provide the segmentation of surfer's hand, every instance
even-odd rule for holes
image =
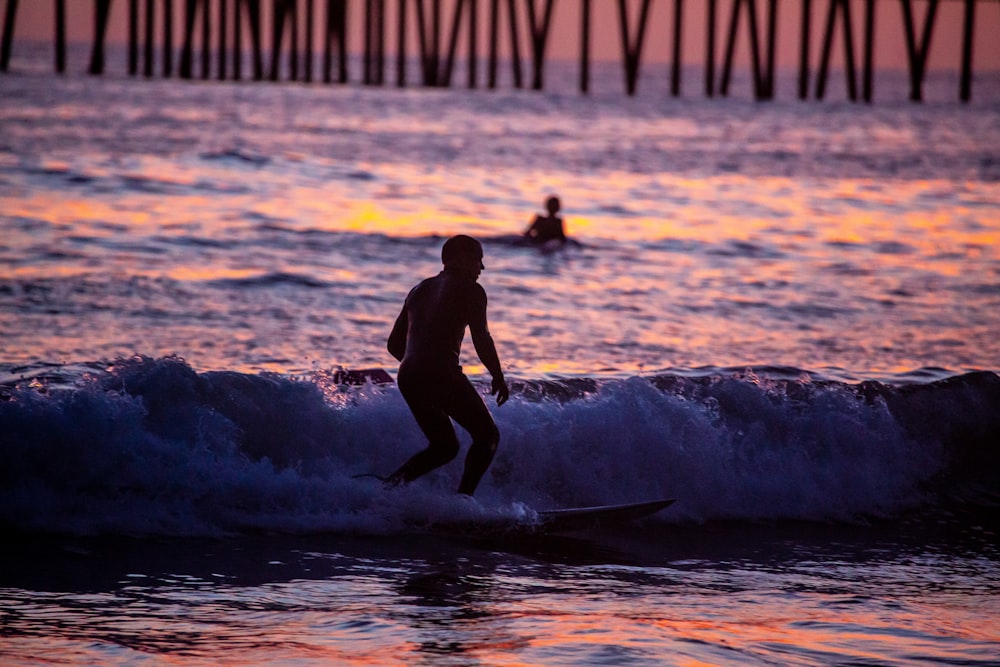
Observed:
[[[491,395],[495,395],[497,404],[498,407],[504,404],[509,398],[509,390],[505,380],[502,378],[492,378]]]

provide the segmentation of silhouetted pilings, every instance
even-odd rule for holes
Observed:
[[[387,0],[271,0],[271,38],[268,73],[264,71],[261,0],[183,0],[183,21],[178,76],[194,79],[196,29],[200,27],[200,77],[208,80],[213,59],[218,80],[243,78],[243,37],[249,33],[253,80],[282,80],[284,53],[286,80],[311,82],[314,77],[314,41],[318,6],[323,8],[323,82],[348,82],[349,7],[363,6],[362,82],[367,85],[385,85],[387,44],[386,27],[395,19],[396,86],[407,86],[409,18],[415,15],[421,86],[450,87],[463,28],[466,36],[467,87],[479,86],[479,10],[481,1],[489,1],[487,87],[497,87],[502,24],[506,25],[512,85],[524,87],[519,23],[527,21],[532,89],[543,89],[546,52],[553,24],[555,0],[451,0],[451,17],[445,16],[441,0],[395,0],[394,16],[389,16]],[[719,0],[704,0],[706,49],[704,67],[704,94],[728,96],[739,35],[748,38],[753,95],[763,101],[775,96],[778,0],[731,0],[720,75],[716,71]],[[849,100],[859,100],[851,0],[827,0],[819,65],[814,77],[810,65],[814,1],[799,0],[801,11],[797,89],[799,99],[808,99],[812,84],[815,99],[825,98],[834,43],[839,31],[844,61],[843,72]],[[159,16],[162,77],[174,76],[174,0],[127,0],[128,73],[138,76],[141,50],[143,76],[154,76],[154,52]],[[941,0],[926,0],[922,31],[918,37],[913,0],[880,0],[881,4],[900,4],[912,101],[921,101],[929,50]],[[639,16],[630,16],[628,0],[617,1],[625,92],[636,94],[642,57],[655,0],[635,0]],[[870,102],[874,93],[874,53],[876,0],[863,0],[860,98]],[[971,98],[975,8],[978,0],[951,0],[964,3],[958,98],[966,102]],[[105,43],[113,0],[93,0],[94,30],[88,73],[101,75],[105,67]],[[578,0],[581,14],[579,90],[585,94],[590,91],[593,0]],[[672,4],[671,95],[681,95],[682,47],[685,0],[662,0]],[[54,0],[55,69],[62,74],[66,66],[66,0]],[[19,0],[7,0],[0,49],[0,71],[8,70]],[[762,31],[758,9],[767,11]],[[442,43],[442,30],[447,28],[447,44]]]

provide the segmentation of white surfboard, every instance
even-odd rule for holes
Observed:
[[[673,498],[637,503],[537,511],[537,518],[533,520],[517,519],[510,517],[493,517],[470,520],[435,522],[430,526],[434,532],[482,537],[520,535],[540,535],[619,526],[651,515],[675,503]]]

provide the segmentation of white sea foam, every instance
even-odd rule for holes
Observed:
[[[337,386],[329,376],[295,379],[224,372],[196,373],[178,359],[135,359],[43,394],[29,384],[9,389],[0,406],[0,452],[3,486],[0,521],[14,527],[58,532],[195,535],[251,531],[388,533],[416,529],[436,521],[499,518],[528,521],[540,509],[622,503],[665,497],[680,499],[659,521],[788,519],[849,521],[892,515],[947,499],[933,484],[948,475],[948,494],[990,474],[989,434],[1000,429],[994,409],[1000,385],[991,373],[910,393],[904,388],[774,380],[725,372],[688,377],[677,375],[516,387],[512,401],[494,411],[503,437],[498,454],[474,501],[459,502],[455,493],[462,467],[460,459],[403,488],[387,489],[366,473],[386,475],[426,444],[394,385]],[[923,425],[927,402],[954,417]]]

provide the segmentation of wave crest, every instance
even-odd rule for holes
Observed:
[[[179,358],[133,357],[102,369],[94,364],[74,382],[10,381],[0,395],[0,523],[22,530],[86,533],[188,535],[220,534],[252,530],[390,532],[443,513],[505,511],[627,502],[670,496],[679,500],[659,521],[794,519],[831,521],[900,515],[960,501],[991,505],[997,502],[1000,380],[995,373],[972,373],[934,382],[897,386],[874,382],[851,384],[792,376],[763,377],[750,373],[662,374],[648,378],[516,382],[512,401],[494,412],[502,434],[501,447],[474,503],[466,507],[452,500],[462,465],[455,461],[404,489],[387,490],[357,474],[390,471],[425,444],[397,390],[383,371],[338,371],[298,377],[218,371],[198,373]]]

